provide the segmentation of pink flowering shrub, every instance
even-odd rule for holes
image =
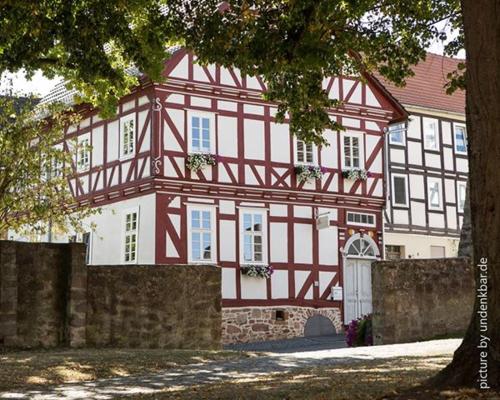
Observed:
[[[348,326],[346,330],[346,342],[349,347],[365,346],[369,346],[373,345],[372,324],[372,315],[370,314],[357,319],[351,321]]]

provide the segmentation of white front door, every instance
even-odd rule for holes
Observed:
[[[346,258],[344,268],[344,286],[345,290],[344,313],[344,323],[347,324],[352,320],[372,312],[372,299],[371,276],[371,260]]]

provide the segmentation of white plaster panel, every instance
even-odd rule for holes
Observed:
[[[330,213],[330,220],[333,221],[337,221],[338,219],[338,210],[333,208],[329,208],[319,207],[317,211],[321,214],[328,212]]]
[[[312,218],[312,208],[308,206],[295,206],[293,207],[294,211],[294,217],[305,218]]]
[[[391,162],[405,164],[406,160],[405,159],[405,150],[401,149],[391,148],[390,151],[390,156]]]
[[[266,279],[264,279],[242,275],[241,280],[241,295],[242,299],[267,299],[267,286]]]
[[[294,275],[295,281],[295,292],[296,296],[299,293],[303,286],[310,273],[310,271],[295,271],[295,277]]]
[[[262,90],[262,88],[259,82],[256,77],[248,76],[246,78],[246,82],[247,88],[258,90]]]
[[[150,102],[148,96],[141,96],[138,100],[138,105],[141,106],[145,104],[148,104]]]
[[[433,228],[443,228],[445,227],[444,216],[442,213],[439,213],[429,212],[428,216],[429,220],[429,226]]]
[[[347,127],[360,128],[361,123],[359,119],[350,118],[346,117],[342,117],[342,124]]]
[[[457,229],[457,219],[456,208],[452,206],[447,206],[446,208],[447,216],[447,220],[448,228],[453,229]]]
[[[441,121],[442,134],[443,140],[443,144],[452,145],[452,138],[451,129],[451,125],[450,123],[445,121]]]
[[[337,141],[337,134],[330,130],[325,130],[323,136],[329,145],[321,147],[321,162],[322,166],[329,168],[337,168],[338,164]]]
[[[468,171],[468,159],[458,158],[456,160],[456,168],[458,172],[462,172],[467,173]]]
[[[427,167],[429,167],[441,169],[441,159],[439,154],[435,154],[426,152],[425,155],[425,163]]]
[[[380,127],[376,122],[370,121],[365,121],[365,123],[366,129],[375,131],[379,131],[380,133],[381,129]]]
[[[167,101],[169,103],[179,104],[184,105],[185,103],[185,96],[180,94],[170,94],[172,95],[168,96]]]
[[[421,141],[421,125],[420,118],[419,116],[415,116],[411,115],[409,119],[408,129],[407,132],[407,136],[411,138],[420,139]]]
[[[223,110],[236,112],[237,110],[237,103],[235,102],[231,102],[219,100],[218,103],[218,108]]]
[[[445,189],[446,201],[450,203],[455,203],[456,201],[456,192],[455,181],[450,179],[445,179]]]
[[[453,160],[454,156],[453,154],[453,150],[449,148],[444,148],[442,149],[443,153],[444,165],[444,169],[448,171],[453,171],[454,169],[454,165]]]
[[[318,230],[319,254],[319,263],[325,265],[338,265],[338,232],[336,226],[330,226],[329,228]]]
[[[182,151],[181,145],[173,134],[169,126],[165,120],[164,123],[164,146],[166,150],[177,151]],[[168,113],[172,121],[180,134],[182,139],[184,140],[184,128],[185,114],[183,110],[168,109]]]
[[[223,299],[236,299],[236,270],[233,268],[222,268],[221,271],[222,296]]]
[[[408,152],[408,163],[412,165],[422,165],[422,146],[421,142],[413,142],[409,141],[407,142]]]
[[[184,56],[173,70],[169,75],[173,77],[183,78],[187,79],[188,77],[189,64],[188,61],[188,56]]]
[[[109,123],[108,122],[107,131],[107,161],[109,162],[118,159],[119,151],[119,128],[118,121],[114,121]]]
[[[142,145],[140,149],[137,150],[140,152],[149,151],[150,149],[150,140],[151,136],[150,129],[151,126],[149,121],[147,125]],[[138,113],[138,122],[137,141],[143,130],[144,125],[145,125],[149,110],[144,110],[144,111]]]
[[[234,215],[235,213],[235,201],[221,200],[219,202],[219,210],[221,214],[229,214]]]
[[[295,262],[300,263],[312,264],[312,225],[308,224],[299,224],[295,223],[294,226],[294,258]]]
[[[236,261],[236,230],[235,221],[221,220],[219,222],[220,233],[220,237],[224,239],[220,241],[220,261]]]
[[[425,199],[425,196],[424,179],[422,175],[411,174],[410,172],[409,177],[409,184],[410,196],[411,198],[420,199]]]
[[[218,116],[218,154],[222,156],[231,157],[237,157],[237,118],[222,116]]]
[[[210,81],[207,75],[201,66],[195,63],[193,63],[193,76],[194,80],[200,81],[203,82],[210,82]]]
[[[425,204],[423,203],[416,202],[412,201],[411,204],[412,221],[412,225],[421,226],[425,226],[427,225],[426,220],[426,213]]]
[[[330,272],[320,271],[319,274],[319,287],[320,297],[328,288],[328,286],[331,281],[335,276],[337,272]]]
[[[290,137],[289,128],[287,124],[283,124],[271,123],[270,132],[271,138],[271,160],[276,162],[290,163]]]
[[[273,299],[287,299],[289,295],[288,290],[288,271],[280,270],[275,270],[271,277],[271,293]]]
[[[263,115],[264,113],[264,108],[263,106],[248,104],[244,104],[244,113],[250,114]]]
[[[264,123],[261,121],[246,119],[244,121],[244,155],[246,159],[252,159],[263,160],[265,157],[264,127]]]
[[[191,96],[191,105],[194,106],[207,108],[211,108],[211,99],[207,98],[199,97],[195,96]]]
[[[104,134],[103,129],[103,125],[92,130],[92,166],[97,166],[102,164],[103,160],[103,154],[104,150],[103,145],[103,136]]]
[[[288,262],[288,240],[287,223],[276,223],[272,222],[274,223],[270,223],[270,262]]]
[[[406,210],[401,210],[395,209],[393,210],[394,218],[394,223],[397,224],[405,224],[405,225],[409,224],[408,211]]]
[[[380,103],[379,103],[370,87],[369,88],[367,84],[366,86],[366,104],[370,106],[377,107],[381,107]]]
[[[79,125],[80,125],[80,128],[85,128],[90,126],[90,118],[86,118],[81,121]]]
[[[283,204],[270,204],[270,216],[281,217],[286,217],[288,213],[288,210],[287,205]]]
[[[135,100],[133,100],[128,102],[127,102],[122,105],[122,111],[125,112],[129,110],[130,110],[135,107]]]

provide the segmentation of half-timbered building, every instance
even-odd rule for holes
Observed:
[[[406,87],[402,88],[396,87],[388,82],[384,82],[384,86],[402,103],[410,115],[406,123],[392,124],[387,139],[387,208],[385,214],[385,231],[384,235],[386,258],[431,258],[452,257],[457,255],[460,232],[464,210],[468,168],[467,147],[467,136],[465,122],[465,96],[463,91],[457,91],[451,95],[446,94],[445,85],[448,80],[447,74],[456,70],[461,60],[449,58],[429,53],[426,60],[414,67],[415,76],[408,78]]]
[[[78,202],[101,208],[101,213],[88,220],[96,225],[84,238],[89,244],[89,263],[95,265],[118,264],[216,264],[222,269],[223,340],[230,342],[301,336],[306,332],[326,333],[333,325],[338,332],[349,320],[371,311],[371,262],[382,255],[383,212],[386,196],[384,182],[384,132],[391,122],[406,120],[405,110],[377,81],[368,75],[362,80],[349,77],[333,77],[323,80],[330,97],[344,101],[342,108],[330,110],[330,116],[346,128],[343,132],[325,131],[324,136],[329,145],[319,148],[291,136],[287,124],[275,121],[276,106],[261,99],[266,84],[258,77],[242,76],[237,69],[197,65],[195,56],[178,48],[165,64],[163,84],[142,79],[140,87],[121,101],[115,118],[103,121],[96,110],[88,109],[79,125],[68,129],[65,137],[90,146],[80,146],[75,156],[75,176],[70,183]]]

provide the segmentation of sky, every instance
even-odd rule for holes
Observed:
[[[61,79],[50,80],[43,76],[41,72],[36,73],[31,80],[27,80],[22,72],[19,72],[14,74],[6,74],[2,78],[12,79],[14,91],[26,94],[31,93],[37,96],[43,97],[49,93],[49,92]],[[444,46],[443,42],[437,40],[427,49],[431,52],[437,54],[443,54],[443,50]],[[465,57],[464,52],[457,56],[464,59]]]

